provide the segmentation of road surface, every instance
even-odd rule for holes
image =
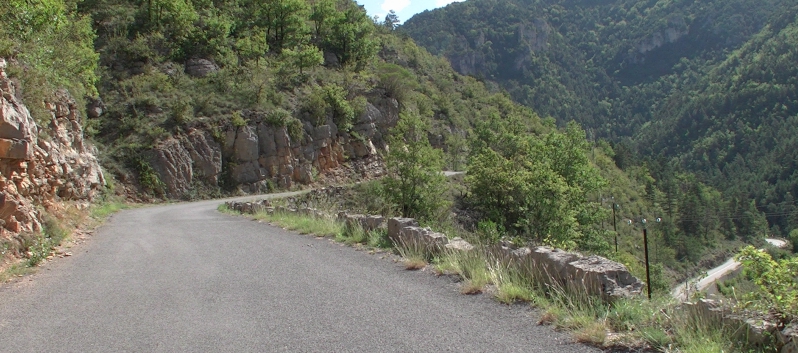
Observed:
[[[575,343],[569,335],[535,323],[538,316],[525,306],[503,306],[486,296],[461,296],[452,280],[422,272],[406,272],[400,264],[322,239],[294,234],[246,218],[217,213],[218,200],[133,209],[120,212],[97,231],[90,241],[73,249],[74,255],[48,264],[35,275],[0,287],[0,351],[7,352],[386,352],[513,352],[595,352],[599,350]]]
[[[769,238],[765,241],[772,245],[778,248],[786,248],[788,245],[786,241],[781,239],[777,239]]]
[[[707,270],[706,276],[695,278],[679,285],[672,290],[671,295],[675,298],[682,300],[689,300],[689,298],[696,290],[703,291],[718,280],[740,268],[743,265],[731,258],[719,266],[708,271]],[[782,240],[769,238],[765,241],[777,247],[783,248],[787,246],[787,243]],[[688,285],[690,286],[689,293],[685,292]]]
[[[688,300],[696,290],[702,291],[718,280],[741,267],[741,263],[738,262],[731,258],[721,265],[706,272],[706,276],[695,278],[679,285],[672,290],[672,297],[682,300]],[[685,292],[688,285],[690,286],[689,292]]]

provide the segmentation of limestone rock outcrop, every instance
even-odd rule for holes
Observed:
[[[58,91],[52,101],[45,103],[50,116],[40,125],[34,120],[25,104],[17,98],[19,87],[5,75],[5,60],[0,60],[0,242],[21,242],[20,234],[42,231],[43,211],[58,211],[63,201],[90,201],[104,184],[105,180],[97,160],[95,149],[84,140],[80,109],[66,91]]]
[[[151,151],[149,162],[165,186],[167,196],[180,197],[190,189],[195,178],[201,174],[207,184],[217,185],[224,165],[228,169],[230,180],[241,186],[242,191],[254,193],[270,190],[275,185],[287,189],[296,184],[311,184],[318,175],[337,170],[347,162],[362,161],[368,164],[379,160],[377,150],[386,148],[384,135],[398,120],[398,104],[396,100],[385,98],[378,94],[366,105],[363,113],[356,119],[350,132],[340,131],[331,117],[327,117],[326,124],[315,126],[305,122],[300,136],[291,136],[287,127],[271,125],[265,111],[242,111],[241,116],[248,124],[241,126],[228,126],[218,142],[208,133],[197,130],[162,142]],[[382,171],[364,167],[360,172],[366,174],[373,173],[375,177]]]
[[[219,67],[212,61],[207,59],[199,58],[193,58],[187,60],[185,64],[185,71],[188,75],[196,77],[204,77],[219,70]]]
[[[206,132],[199,130],[190,130],[187,135],[180,138],[171,138],[161,142],[150,153],[149,162],[158,175],[168,194],[176,197],[184,194],[189,190],[195,178],[201,178],[213,185],[217,185],[222,169],[222,154],[220,145]]]

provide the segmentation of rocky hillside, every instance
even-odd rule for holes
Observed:
[[[341,131],[330,117],[322,125],[303,124],[300,134],[292,137],[287,127],[270,124],[263,112],[244,111],[242,118],[248,122],[241,126],[229,126],[223,133],[223,143],[218,143],[208,131],[195,129],[158,143],[149,154],[149,162],[163,183],[169,196],[180,197],[190,191],[196,179],[208,185],[218,186],[224,169],[228,168],[228,177],[247,193],[267,192],[277,187],[287,189],[296,184],[312,184],[319,174],[333,176],[348,162],[348,167],[359,168],[357,177],[377,177],[383,170],[376,150],[387,147],[382,136],[398,121],[398,104],[395,99],[378,98],[377,106],[368,102],[366,108],[355,121],[350,131]],[[222,161],[233,161],[225,166]]]
[[[45,106],[50,115],[45,124],[37,124],[20,98],[19,82],[8,78],[6,72],[7,61],[0,57],[0,166],[0,242],[4,256],[17,255],[32,234],[42,232],[46,213],[58,214],[63,211],[65,202],[79,202],[87,206],[106,183],[96,157],[96,151],[84,138],[81,109],[66,91],[59,91]]]

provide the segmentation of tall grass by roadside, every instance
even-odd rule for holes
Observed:
[[[303,234],[310,234],[322,237],[333,237],[334,240],[351,245],[361,245],[373,248],[387,249],[393,247],[387,236],[387,229],[379,229],[368,231],[364,230],[360,225],[348,225],[331,217],[315,217],[293,213],[276,211],[272,213],[262,212],[257,213],[252,217],[255,219],[275,224],[283,228]],[[230,210],[226,205],[222,204],[216,209],[221,212],[233,214],[239,214],[238,212]]]
[[[719,326],[702,319],[667,296],[656,296],[651,301],[640,298],[619,299],[611,303],[587,294],[586,289],[575,283],[564,284],[551,281],[551,277],[545,270],[528,263],[518,263],[493,253],[483,244],[470,251],[451,250],[435,251],[416,242],[395,244],[395,251],[403,257],[405,267],[409,270],[421,269],[431,263],[439,274],[458,274],[463,280],[460,291],[464,294],[484,293],[489,286],[497,301],[507,304],[521,302],[531,304],[542,311],[540,324],[550,324],[559,329],[570,331],[576,341],[602,347],[625,347],[646,348],[652,351],[692,353],[719,352],[767,352],[769,348],[765,346],[755,346],[732,338],[737,328]],[[359,226],[349,227],[337,220],[277,212],[273,214],[259,213],[253,217],[305,234],[332,236],[337,241],[349,244],[360,244],[372,247],[391,247],[384,229],[367,233]],[[221,211],[228,212],[225,207],[219,206]]]
[[[90,207],[90,217],[96,220],[101,221],[107,219],[111,215],[119,211],[131,207],[121,198],[109,198],[99,203],[95,204]]]
[[[319,236],[336,236],[343,233],[345,227],[342,223],[330,218],[318,218],[283,212],[275,212],[271,214],[264,212],[258,212],[253,217],[258,220],[274,223],[286,229],[304,234],[311,234]]]

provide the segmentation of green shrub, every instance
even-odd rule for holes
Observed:
[[[383,180],[384,198],[396,206],[403,216],[416,218],[427,221],[438,220],[450,205],[450,201],[443,197],[448,189],[446,177],[441,173],[443,165],[443,156],[442,151],[432,148],[427,137],[428,123],[416,114],[412,113],[403,113],[389,140],[391,147],[385,161],[388,174]]]
[[[326,98],[326,92],[321,88],[314,86],[311,90],[310,94],[308,94],[303,103],[303,110],[309,114],[310,120],[315,126],[326,125],[327,113],[330,108],[330,106]]]
[[[235,111],[231,114],[230,121],[235,127],[242,127],[247,125],[247,123],[245,119],[244,119],[239,111]]]
[[[377,66],[376,70],[379,78],[379,87],[383,88],[388,96],[395,99],[401,104],[407,103],[406,102],[409,92],[418,87],[417,78],[408,70],[398,65],[387,63],[382,63]]]
[[[347,131],[351,129],[354,122],[355,112],[351,105],[346,99],[347,93],[345,89],[335,84],[329,84],[324,87],[325,98],[332,111],[333,120],[339,130]]]
[[[276,127],[286,127],[293,118],[292,114],[288,111],[282,108],[278,108],[273,110],[267,114],[265,122],[270,125]]]
[[[796,279],[798,275],[798,257],[788,258],[777,261],[773,260],[767,252],[759,250],[751,246],[747,246],[735,257],[738,261],[742,262],[745,270],[758,286],[759,290],[748,294],[748,297],[756,307],[764,311],[775,310],[788,320],[796,316],[798,312],[798,283]]]
[[[287,132],[293,141],[301,141],[304,135],[304,127],[301,121],[295,117],[291,117],[286,123]]]
[[[145,192],[151,193],[157,196],[163,196],[165,189],[165,184],[160,179],[157,173],[147,161],[142,158],[138,158],[135,163],[135,165],[139,178],[139,183]]]

